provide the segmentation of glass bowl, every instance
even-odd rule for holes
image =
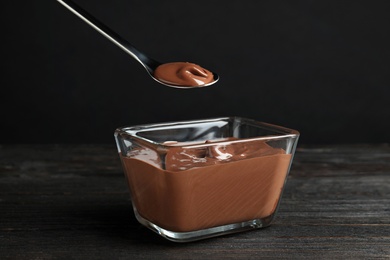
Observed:
[[[265,227],[271,224],[277,210],[293,158],[300,132],[291,129],[239,117],[218,118],[143,125],[118,128],[115,132],[116,143],[130,192],[135,216],[140,223],[167,239],[176,242],[187,242],[230,233]]]

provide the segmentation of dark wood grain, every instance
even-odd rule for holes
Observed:
[[[377,145],[349,145],[300,147],[297,151],[278,214],[273,225],[268,228],[215,238],[192,243],[178,244],[167,241],[137,223],[133,215],[119,159],[114,145],[0,145],[0,259],[257,259],[261,258],[356,259],[390,259],[390,145]]]

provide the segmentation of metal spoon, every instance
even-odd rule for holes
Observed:
[[[138,50],[127,41],[108,27],[99,21],[86,11],[72,1],[68,0],[56,0],[92,27],[127,53],[139,62],[147,71],[150,76],[156,81],[166,86],[177,88],[191,88],[196,87],[196,88],[209,86],[217,82],[219,78],[217,74],[213,72],[214,81],[207,84],[202,85],[198,86],[187,86],[173,85],[165,83],[154,77],[154,72],[157,67],[162,64],[153,59],[149,57],[145,54]]]

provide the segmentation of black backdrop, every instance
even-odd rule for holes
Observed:
[[[233,115],[247,117],[296,129],[301,132],[300,143],[340,143],[389,142],[390,112],[390,1],[342,1],[338,0],[316,1],[273,1],[269,0],[215,1],[207,0],[187,1],[177,0],[165,1],[131,0],[74,0],[140,49],[161,61],[192,61],[217,72],[221,78],[217,85],[205,89],[187,90],[170,89],[155,83],[138,63],[67,10],[54,0],[8,1],[1,4],[2,39],[1,44],[1,60],[2,64],[0,113],[1,119],[0,143],[114,143],[113,131],[118,126]]]

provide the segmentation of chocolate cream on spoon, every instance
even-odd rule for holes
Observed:
[[[160,81],[172,85],[187,86],[191,87],[198,86],[202,86],[210,83],[214,81],[214,77],[213,73],[208,70],[203,68],[196,64],[188,62],[173,62],[171,63],[166,63],[158,66],[154,72],[154,77]]]

